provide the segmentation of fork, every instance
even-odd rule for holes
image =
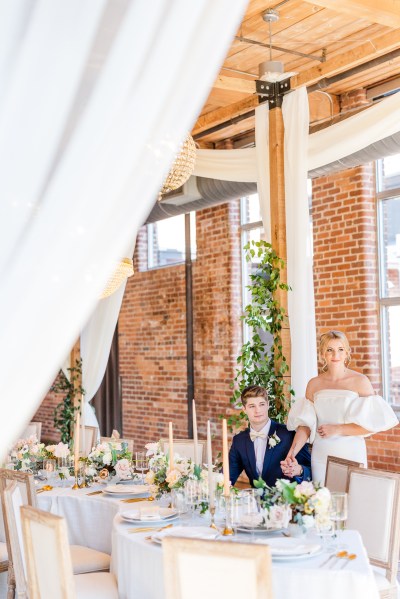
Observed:
[[[347,566],[349,562],[354,560],[358,557],[357,556],[356,554],[348,554],[345,558],[343,562],[343,564],[341,564],[340,569],[342,570]]]
[[[148,527],[142,527],[130,529],[127,531],[130,533],[148,532],[150,531],[155,532],[159,532],[165,529],[169,528],[173,526],[173,524],[172,523],[167,525],[160,528]]]

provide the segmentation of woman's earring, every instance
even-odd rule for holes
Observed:
[[[350,354],[348,354],[346,359],[345,362],[345,366],[348,367],[351,362],[351,358]]]
[[[321,369],[323,373],[324,372],[327,370],[327,362],[325,358],[324,357],[324,362]]]

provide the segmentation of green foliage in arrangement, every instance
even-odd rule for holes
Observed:
[[[67,369],[70,374],[70,381],[61,370],[50,390],[57,393],[66,393],[65,397],[56,407],[54,411],[54,427],[61,432],[61,442],[69,444],[73,436],[73,429],[77,413],[80,409],[81,397],[86,393],[80,383],[76,385],[77,381],[81,381],[82,367],[82,360],[77,360],[74,366]],[[75,405],[75,397],[79,398]]]
[[[280,281],[281,271],[285,265],[284,261],[277,255],[270,244],[264,241],[252,241],[245,244],[246,260],[249,262],[256,258],[258,263],[257,271],[249,276],[252,283],[248,286],[251,296],[251,303],[246,306],[242,319],[249,327],[252,332],[250,340],[243,344],[237,360],[238,365],[235,378],[232,386],[235,390],[230,401],[231,405],[237,409],[241,406],[240,395],[242,390],[249,385],[259,385],[267,389],[269,395],[270,405],[269,416],[279,422],[285,422],[290,404],[289,397],[295,393],[283,376],[290,370],[282,351],[281,329],[287,315],[284,309],[275,298],[274,294],[278,289],[289,291],[289,286]],[[247,418],[245,412],[242,410],[227,417],[227,422],[231,431],[242,427]],[[270,347],[260,338],[260,330],[272,335],[272,343]]]

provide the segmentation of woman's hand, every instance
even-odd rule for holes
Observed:
[[[341,425],[329,424],[325,424],[318,427],[317,431],[320,436],[324,438],[330,437],[336,435],[340,435],[341,433]]]

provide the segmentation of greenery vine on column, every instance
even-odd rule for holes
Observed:
[[[61,392],[66,393],[65,397],[56,407],[54,411],[54,427],[61,432],[61,442],[69,444],[73,436],[73,430],[77,413],[80,409],[81,403],[81,397],[86,393],[81,384],[82,376],[82,360],[76,360],[75,366],[67,369],[71,375],[69,380],[61,370],[55,382],[50,389],[53,392]],[[75,402],[76,397],[80,398]]]
[[[290,404],[289,397],[295,393],[283,376],[290,370],[282,350],[281,332],[283,323],[287,315],[284,309],[275,298],[275,293],[278,289],[289,291],[288,285],[281,282],[281,271],[285,265],[284,261],[277,255],[270,244],[264,241],[250,241],[244,248],[248,262],[257,257],[259,264],[256,272],[250,275],[251,283],[248,287],[251,294],[251,303],[245,307],[245,313],[241,318],[249,327],[252,332],[251,340],[243,344],[237,360],[238,366],[233,384],[236,388],[230,401],[235,408],[241,407],[240,396],[241,392],[247,385],[260,385],[268,390],[270,402],[270,417],[280,422],[285,422]],[[241,427],[247,417],[243,410],[228,416],[228,424],[232,430]],[[260,337],[259,330],[272,334],[273,341],[270,348]]]

